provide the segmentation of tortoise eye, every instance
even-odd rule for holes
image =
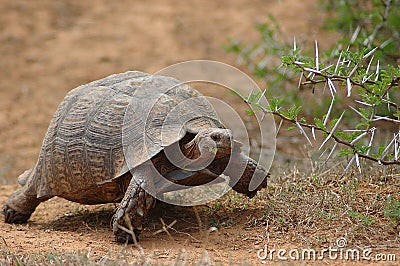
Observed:
[[[215,141],[219,141],[220,137],[218,135],[212,134],[214,135],[211,135],[212,140]]]

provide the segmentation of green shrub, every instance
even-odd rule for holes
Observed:
[[[268,22],[257,26],[261,36],[260,41],[254,44],[245,44],[235,41],[226,47],[227,51],[237,53],[240,63],[245,64],[256,77],[262,79],[266,87],[265,92],[254,93],[248,97],[248,102],[266,113],[272,114],[281,120],[292,123],[289,129],[297,128],[309,144],[317,146],[322,152],[320,159],[326,161],[334,155],[343,156],[349,160],[346,170],[352,165],[356,165],[361,172],[361,159],[385,165],[400,165],[400,96],[399,83],[400,79],[399,54],[399,42],[400,8],[399,1],[360,1],[344,0],[342,1],[324,1],[323,6],[328,13],[326,27],[338,31],[347,32],[330,50],[320,51],[316,40],[313,51],[302,50],[294,38],[293,44],[281,43],[277,37],[280,32],[278,23],[270,16]],[[264,94],[270,104],[264,107],[258,104],[259,100]]]

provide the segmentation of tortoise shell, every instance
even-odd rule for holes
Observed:
[[[73,194],[95,185],[112,182],[161,152],[165,147],[181,140],[187,132],[194,133],[203,128],[224,128],[212,106],[203,95],[191,87],[173,78],[148,74],[136,71],[132,71],[124,73],[117,74],[77,87],[68,93],[57,109],[51,121],[43,142],[38,160],[35,166],[20,176],[19,181],[23,186],[27,181],[36,182],[35,187],[38,198],[58,195]]]

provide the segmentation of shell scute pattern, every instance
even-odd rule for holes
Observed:
[[[131,80],[133,76],[143,76],[145,75],[133,72],[120,75],[114,75],[76,88],[68,93],[57,109],[48,128],[37,163],[30,174],[35,181],[39,197],[56,195],[82,189],[86,186],[100,182],[107,178],[111,178],[117,172],[121,172],[122,166],[114,167],[114,159],[118,165],[122,165],[121,154],[122,149],[121,140],[121,129],[125,110],[130,98],[128,91],[132,94],[133,87],[125,86],[126,91],[120,90],[113,90],[106,86],[113,85],[117,87],[118,83]]]
[[[43,197],[73,193],[91,186],[115,179],[148,160],[168,146],[182,139],[187,130],[195,131],[203,127],[223,127],[210,103],[198,92],[187,85],[173,78],[151,75],[139,72],[129,72],[115,75],[77,87],[68,93],[56,111],[45,136],[37,164],[28,177],[36,182],[36,188],[39,197]]]

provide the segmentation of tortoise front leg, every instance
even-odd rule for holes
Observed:
[[[145,191],[146,186],[152,181],[151,177],[152,171],[151,165],[146,163],[134,169],[132,174],[132,178],[123,198],[112,219],[112,225],[116,242],[122,242],[135,243],[139,241],[138,237],[142,229],[142,225],[149,211],[154,205],[155,200],[150,194]]]
[[[230,181],[233,186],[232,189],[239,193],[246,194],[250,198],[254,197],[257,193],[257,191],[263,188],[267,187],[267,180],[270,174],[254,160],[242,154],[238,156],[233,156],[233,161],[234,165],[237,164],[244,165],[244,170],[241,177],[237,177],[234,171],[227,169],[227,174],[231,177]],[[255,188],[251,190],[250,189],[252,179],[254,179],[256,183],[259,179],[263,181]],[[238,180],[236,184],[233,184],[237,179]],[[238,169],[243,169],[242,167]]]
[[[214,173],[219,175],[223,173],[224,174],[230,177],[229,184],[236,192],[247,195],[250,198],[254,197],[257,193],[257,191],[267,186],[267,179],[269,175],[267,171],[264,168],[257,164],[257,162],[249,157],[241,153],[236,152],[228,156],[224,157],[220,159],[214,160],[212,164],[207,167],[210,171]],[[257,187],[251,189],[251,186],[254,186],[252,182],[256,182],[261,181]]]

